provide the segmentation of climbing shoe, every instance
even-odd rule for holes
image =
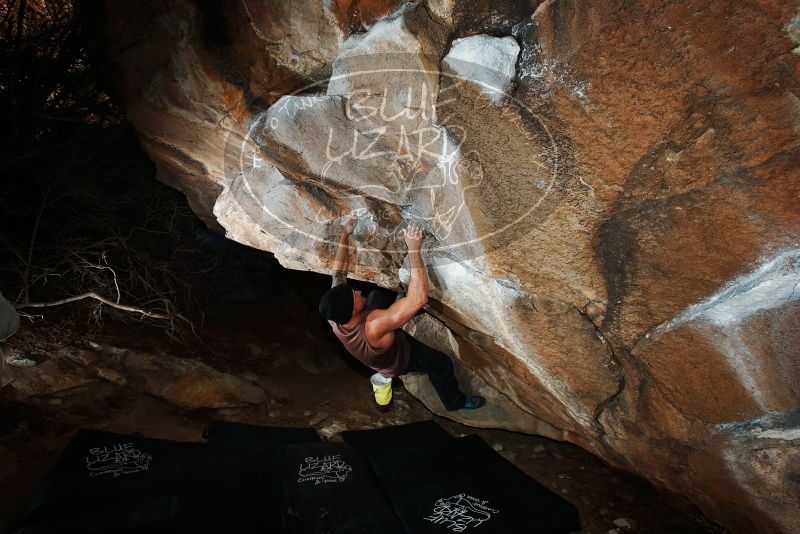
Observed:
[[[467,396],[464,404],[461,409],[476,409],[481,407],[485,405],[485,398],[481,396],[473,395],[475,396]]]

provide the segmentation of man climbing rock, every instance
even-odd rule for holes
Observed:
[[[367,303],[367,298],[346,283],[346,276],[349,269],[350,250],[349,239],[357,224],[356,219],[350,219],[344,226],[334,262],[332,287],[321,298],[319,311],[330,323],[334,333],[354,357],[384,377],[389,378],[413,372],[426,372],[445,408],[450,411],[479,408],[486,402],[482,396],[466,396],[460,391],[454,374],[452,361],[444,354],[416,340],[403,331],[402,327],[426,305],[428,297],[428,275],[420,252],[423,239],[423,231],[416,223],[410,223],[405,235],[410,267],[410,276],[407,293],[385,309],[372,308]]]

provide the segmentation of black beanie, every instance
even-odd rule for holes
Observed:
[[[353,292],[348,284],[343,283],[335,286],[326,292],[320,300],[319,309],[320,314],[327,319],[333,321],[338,324],[342,324],[346,323],[352,318],[354,301],[353,296]]]

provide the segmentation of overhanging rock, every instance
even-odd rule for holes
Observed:
[[[410,217],[424,222],[432,288],[429,311],[435,322],[418,328],[447,341],[447,349],[504,403],[518,426],[570,440],[697,503],[711,517],[740,532],[800,530],[798,474],[799,324],[800,177],[797,139],[799,82],[794,25],[797,10],[785,3],[755,6],[694,0],[674,5],[550,0],[526,7],[498,5],[496,11],[433,0],[421,3],[375,2],[362,13],[337,2],[309,2],[304,16],[243,1],[216,15],[207,5],[180,0],[160,8],[108,1],[108,32],[128,101],[127,112],[164,181],[186,192],[196,213],[237,241],[272,252],[288,267],[325,272],[330,268],[342,220],[357,212],[355,276],[397,289],[405,277],[401,228]],[[209,25],[223,38],[208,41]]]

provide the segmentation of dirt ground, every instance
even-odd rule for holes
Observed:
[[[154,328],[111,325],[86,330],[52,313],[32,324],[27,320],[22,330],[3,346],[23,352],[68,341],[79,346],[91,339],[116,345],[184,357],[199,358],[219,370],[247,378],[266,390],[268,400],[260,405],[215,409],[185,409],[133,388],[101,380],[46,396],[21,396],[11,383],[0,390],[0,531],[9,526],[29,502],[73,433],[81,427],[181,441],[199,441],[209,420],[216,419],[275,426],[311,426],[328,439],[337,440],[341,430],[377,428],[432,418],[454,436],[477,434],[528,475],[577,506],[585,533],[625,532],[630,531],[667,533],[724,532],[701,516],[684,513],[672,507],[642,479],[617,471],[575,445],[511,432],[470,428],[431,414],[396,381],[391,409],[381,409],[373,402],[368,370],[343,353],[313,309],[315,297],[328,281],[321,276],[306,285],[264,299],[237,303],[207,321],[208,337],[204,351],[175,344]]]

